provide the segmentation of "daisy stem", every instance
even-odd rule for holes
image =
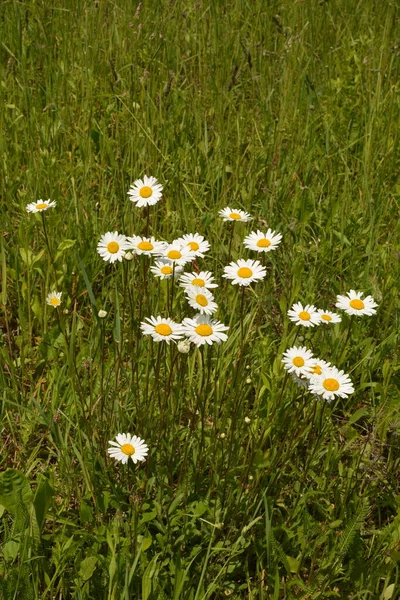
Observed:
[[[231,252],[232,244],[234,229],[234,224],[235,223],[231,222],[227,224],[230,226],[230,236],[228,250],[228,263],[230,262],[231,256]]]
[[[146,208],[146,221],[145,236],[147,239],[149,231],[150,213],[150,206],[149,204]]]
[[[349,341],[353,323],[354,323],[354,316],[353,314],[350,318],[350,322],[347,330],[347,334],[344,342],[342,350],[339,357],[338,362],[340,364],[346,352],[346,348],[348,341]]]
[[[42,210],[41,215],[42,221],[45,239],[46,244],[49,255],[50,261],[54,272],[55,282],[55,286],[57,286],[57,274],[55,265],[50,245],[46,227],[45,218],[44,212]]]
[[[244,305],[244,300],[245,286],[241,286],[241,291],[240,312],[240,317],[241,333],[240,352],[241,356],[243,352],[244,336],[244,317],[243,313]]]

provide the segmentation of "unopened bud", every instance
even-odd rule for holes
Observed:
[[[185,354],[189,353],[190,349],[190,341],[186,339],[185,339],[178,341],[177,346],[179,352],[183,354]]]
[[[131,261],[134,257],[133,253],[129,251],[127,252],[126,252],[124,256],[125,260]]]
[[[246,416],[244,419],[244,420],[246,424],[250,424],[251,420],[250,418]]]
[[[99,318],[105,318],[107,315],[107,311],[103,310],[99,310],[98,315]]]

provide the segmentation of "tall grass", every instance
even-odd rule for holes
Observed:
[[[4,0],[0,6],[1,128],[1,362],[0,589],[5,599],[217,599],[226,597],[254,599],[309,598],[394,599],[398,597],[399,520],[398,509],[399,435],[399,224],[399,9],[395,2],[339,0],[325,1],[147,2],[68,0],[15,2]],[[147,226],[146,211],[135,208],[126,195],[131,182],[145,173],[155,175],[164,185],[164,199],[150,210],[150,233],[166,241],[196,230],[211,242],[211,252],[196,266],[213,272],[220,286],[215,290],[219,319],[230,327],[227,343],[183,354],[141,335],[140,323],[146,316],[164,314],[179,321],[191,313],[179,287],[153,279],[146,256],[112,266],[100,260],[95,247],[106,230],[142,235]],[[356,390],[352,397],[329,404],[297,388],[285,374],[281,355],[295,340],[350,374]],[[371,294],[380,305],[376,316],[304,332],[288,321],[287,311],[296,300],[332,308],[336,296],[352,288]],[[267,278],[242,292],[220,277],[230,258],[253,257],[241,244],[245,234],[268,226],[284,234],[280,249],[266,255]],[[145,463],[129,469],[107,458],[107,442],[124,430],[143,437],[151,450]],[[254,217],[252,224],[235,224],[233,231],[217,215],[227,205],[248,210]],[[47,242],[41,216],[26,213],[26,204],[40,198],[57,200],[57,207],[44,213]],[[46,305],[46,295],[55,288],[63,293],[60,310]],[[109,314],[100,320],[99,308]]]

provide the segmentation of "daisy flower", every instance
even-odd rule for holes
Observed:
[[[223,218],[223,221],[238,221],[247,222],[251,220],[252,218],[250,214],[246,212],[239,209],[232,209],[229,207],[227,207],[217,213]]]
[[[42,212],[48,209],[56,206],[56,201],[50,201],[50,199],[46,201],[40,199],[36,202],[29,203],[26,207],[26,210],[33,213]]]
[[[219,344],[227,339],[227,335],[223,332],[228,330],[229,328],[218,321],[210,319],[210,317],[205,315],[198,315],[193,318],[185,318],[182,323],[185,336],[197,346],[207,344],[211,345],[215,342]]]
[[[204,237],[197,233],[193,234],[186,234],[180,238],[174,241],[181,244],[181,246],[188,246],[194,254],[194,256],[202,258],[204,257],[204,253],[210,249],[210,245],[208,241]]]
[[[167,244],[161,254],[162,257],[168,259],[175,264],[180,266],[184,266],[185,264],[194,260],[195,256],[194,252],[190,248],[189,246],[183,246],[178,242],[176,241],[171,244]]]
[[[375,307],[379,306],[375,302],[371,295],[362,299],[363,293],[350,290],[346,296],[337,295],[336,307],[343,310],[350,315],[366,315],[370,316],[376,313]]]
[[[159,241],[156,241],[154,237],[148,237],[135,236],[131,237],[126,237],[131,249],[138,255],[144,254],[149,255],[154,254],[158,254],[162,253],[167,243]]]
[[[191,306],[195,309],[202,314],[210,315],[216,312],[218,306],[214,301],[214,297],[212,293],[206,289],[198,287],[194,287],[192,288],[188,288],[185,290],[190,307]]]
[[[153,205],[157,203],[161,199],[162,195],[163,186],[159,184],[156,178],[152,177],[148,177],[145,175],[143,179],[137,179],[128,191],[128,196],[130,196],[130,200],[135,203],[137,207],[141,207]]]
[[[324,369],[330,368],[331,367],[331,363],[325,361],[317,358],[315,358],[314,363],[314,365],[310,368],[308,370],[304,375],[309,379],[313,377],[317,377],[321,375]]]
[[[318,309],[317,312],[320,318],[320,322],[325,324],[342,322],[341,321],[341,316],[336,313],[334,313],[328,310]]]
[[[310,378],[309,390],[327,400],[332,400],[337,396],[344,398],[353,393],[354,389],[351,380],[347,374],[333,366],[334,367],[323,368],[320,376]]]
[[[259,252],[267,252],[276,249],[280,243],[282,238],[282,235],[273,231],[269,228],[266,234],[259,230],[256,232],[252,232],[247,236],[245,238],[243,242],[246,248]]]
[[[178,278],[181,274],[184,268],[179,266],[175,265],[171,260],[161,258],[155,261],[155,266],[151,266],[150,269],[155,277],[159,277],[161,279],[166,279],[170,278],[174,275],[175,278]]]
[[[116,231],[117,232],[108,232],[103,235],[98,243],[97,250],[100,256],[106,261],[113,263],[118,260],[121,263],[126,251],[129,247],[127,240],[125,235],[120,234]]]
[[[146,318],[147,322],[142,322],[140,327],[144,335],[151,335],[155,342],[165,341],[168,345],[171,340],[177,340],[183,337],[183,328],[181,324],[178,324],[169,318],[164,318],[160,316],[156,317],[151,316],[150,318]]]
[[[135,464],[139,461],[144,461],[148,453],[148,447],[143,440],[135,435],[120,433],[116,435],[116,442],[110,440],[111,447],[107,449],[109,455],[126,465],[130,457]]]
[[[56,308],[61,304],[61,300],[62,292],[58,292],[54,291],[50,293],[49,293],[46,299],[47,304]]]
[[[180,286],[184,288],[197,287],[205,288],[210,289],[218,287],[217,283],[213,283],[214,278],[211,272],[207,271],[201,271],[198,273],[193,272],[191,273],[184,273],[180,278]]]
[[[289,375],[293,382],[296,383],[297,386],[304,389],[308,389],[309,385],[307,380],[302,378],[303,377],[297,377],[294,372],[290,372]]]
[[[239,259],[237,262],[231,262],[229,266],[224,267],[224,272],[223,277],[226,278],[231,279],[233,285],[237,284],[241,286],[248,286],[254,281],[262,279],[266,276],[266,270],[259,261]]]
[[[320,317],[315,306],[313,305],[307,305],[303,306],[301,303],[295,303],[292,307],[287,313],[291,321],[298,325],[303,325],[309,327],[320,324]]]
[[[296,376],[299,377],[308,373],[309,369],[313,367],[315,363],[312,352],[305,347],[299,347],[293,346],[283,353],[283,357],[282,361],[284,364],[284,368],[290,373],[295,373]]]

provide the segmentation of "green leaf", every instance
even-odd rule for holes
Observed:
[[[4,546],[2,551],[3,553],[4,558],[6,562],[10,562],[14,560],[17,556],[19,551],[20,546],[20,542],[15,541],[13,540],[9,540]]]
[[[35,509],[37,522],[40,529],[41,530],[44,524],[46,515],[50,506],[51,502],[54,492],[46,477],[41,475],[36,493],[34,498],[33,503]]]
[[[391,599],[395,590],[395,584],[390,584],[386,589],[383,594],[383,600],[387,600]]]
[[[63,240],[59,245],[57,250],[58,252],[62,252],[74,246],[76,242],[76,240],[72,240],[66,239],[67,240]]]
[[[23,473],[13,469],[9,469],[0,474],[0,504],[4,506],[6,510],[15,515],[22,503],[26,508],[32,499],[32,493],[29,484]]]
[[[79,577],[84,581],[89,580],[92,576],[95,570],[98,559],[98,557],[94,556],[89,556],[82,561],[80,567],[79,573]]]
[[[365,407],[363,408],[361,408],[358,410],[349,418],[348,425],[351,425],[356,422],[361,418],[369,413],[369,409]]]

